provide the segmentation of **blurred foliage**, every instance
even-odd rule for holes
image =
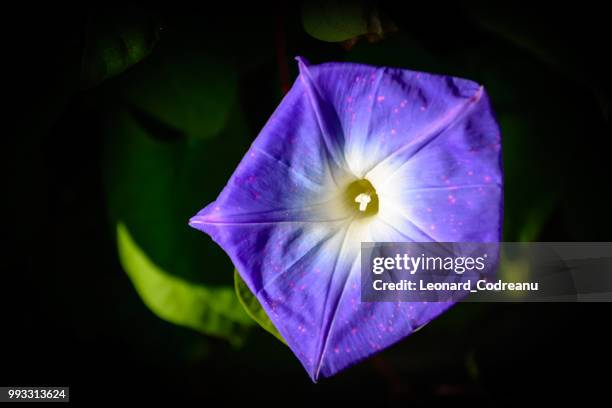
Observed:
[[[162,124],[192,138],[210,138],[218,134],[225,126],[232,109],[236,109],[237,97],[237,76],[233,67],[218,61],[211,61],[209,56],[193,50],[181,48],[177,50],[171,50],[167,53],[157,53],[132,76],[127,81],[123,92],[128,103],[138,112],[153,118]]]
[[[284,343],[285,341],[269,318],[259,302],[235,269],[234,273],[235,291],[238,298],[248,314],[252,318],[264,329]]]
[[[365,38],[371,42],[377,41],[398,29],[395,25],[386,15],[380,13],[376,4],[368,1],[345,0],[321,1],[304,1],[301,14],[304,30],[313,37],[319,40],[329,42],[342,42],[346,48],[352,47],[359,38]]]
[[[138,8],[122,7],[111,11],[105,10],[100,13],[91,13],[88,18],[85,36],[85,44],[81,64],[80,85],[82,89],[90,88],[121,73],[150,54],[159,37],[159,32],[161,28],[154,17],[146,10]]]
[[[154,264],[133,239],[123,223],[117,223],[117,242],[120,261],[131,279],[137,291],[147,306],[160,317],[170,322],[212,335],[224,336],[238,345],[244,333],[244,328],[241,324],[247,323],[236,306],[234,295],[231,291],[222,289],[212,290],[202,285],[193,283],[167,273]]]
[[[599,68],[590,64],[590,58],[585,58],[578,50],[582,48],[572,30],[551,29],[550,24],[543,24],[534,16],[527,14],[517,18],[509,7],[488,7],[481,5],[470,8],[467,14],[470,19],[487,31],[528,54],[550,69],[556,71],[579,86],[583,87],[597,99],[602,113],[605,117],[609,117],[611,105],[610,96],[606,92]],[[562,26],[567,23],[557,20],[551,20],[552,25]],[[596,24],[595,20],[592,24]]]
[[[182,68],[169,72],[163,68],[191,62],[166,56],[167,66],[153,59],[140,67],[146,73],[156,72],[156,81],[140,82],[126,77],[128,98],[124,107],[119,106],[112,112],[107,131],[104,164],[108,204],[112,222],[117,226],[119,251],[122,264],[145,302],[157,314],[164,319],[239,343],[252,321],[244,311],[234,294],[231,270],[231,263],[212,241],[189,227],[186,222],[206,203],[213,200],[248,146],[247,132],[236,102],[235,87],[218,85],[231,83],[231,71],[212,58],[201,64],[196,80],[179,74],[192,71]],[[180,93],[186,107],[194,99],[216,109],[192,117],[200,131],[197,137],[189,137],[188,128],[173,128],[175,122],[167,123],[164,102],[169,109],[175,101],[179,106],[182,98],[169,99],[167,82],[176,84],[172,89]],[[129,102],[150,100],[160,101],[151,110]],[[141,76],[139,69],[130,74]]]
[[[365,2],[357,1],[306,1],[302,7],[302,21],[305,31],[316,39],[331,42],[338,42],[348,40],[368,33],[370,29],[369,24],[370,16],[373,11],[372,5]]]

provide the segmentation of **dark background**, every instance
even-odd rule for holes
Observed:
[[[5,77],[5,103],[11,107],[6,123],[15,123],[15,129],[3,132],[3,161],[7,168],[4,194],[7,253],[1,284],[0,385],[70,385],[72,401],[129,399],[134,400],[252,401],[264,399],[298,406],[334,400],[374,401],[379,406],[480,400],[504,404],[541,399],[588,398],[608,395],[610,359],[610,304],[460,304],[422,330],[375,357],[314,385],[288,348],[257,326],[250,328],[241,346],[160,320],[142,302],[118,259],[113,212],[129,207],[129,197],[112,197],[107,167],[120,173],[121,165],[105,156],[110,133],[119,134],[116,112],[127,109],[161,146],[189,145],[190,130],[140,107],[124,93],[135,83],[151,84],[153,99],[161,77],[142,79],[160,57],[192,66],[188,59],[213,56],[236,71],[236,96],[244,139],[200,173],[201,183],[207,185],[196,201],[200,207],[214,198],[248,146],[273,111],[298,72],[292,57],[302,54],[313,63],[348,60],[463,76],[485,84],[502,125],[506,187],[504,240],[575,241],[611,241],[609,208],[611,131],[610,22],[608,13],[584,3],[567,6],[494,6],[476,2],[447,6],[382,2],[379,7],[384,22],[392,21],[398,30],[389,29],[381,40],[373,35],[342,43],[323,42],[304,31],[298,6],[207,5],[195,10],[171,4],[154,7],[124,7],[38,8],[6,12],[9,47],[4,54],[5,65],[14,71]],[[150,52],[116,72],[99,73],[95,38],[136,26]],[[232,284],[231,266],[221,253],[205,254],[226,269],[214,271],[218,284]],[[162,110],[181,112],[181,101],[166,100],[161,92]],[[170,231],[166,241],[150,243],[149,249],[175,239]],[[155,234],[155,223],[140,235]],[[205,236],[195,233],[193,240],[205,241]],[[224,152],[223,138],[215,148]],[[192,207],[180,210],[193,215]]]

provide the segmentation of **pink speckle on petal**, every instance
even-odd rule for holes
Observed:
[[[378,102],[381,102],[385,100],[385,97],[383,96],[378,96],[377,99]]]

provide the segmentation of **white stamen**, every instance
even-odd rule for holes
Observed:
[[[355,199],[355,202],[359,203],[359,210],[363,212],[365,212],[367,208],[368,203],[370,203],[371,199],[370,195],[364,193],[360,193]]]

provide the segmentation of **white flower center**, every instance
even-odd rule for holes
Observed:
[[[359,203],[359,211],[364,212],[366,211],[368,205],[371,201],[371,199],[370,195],[365,193],[362,193],[355,197],[355,202]]]

